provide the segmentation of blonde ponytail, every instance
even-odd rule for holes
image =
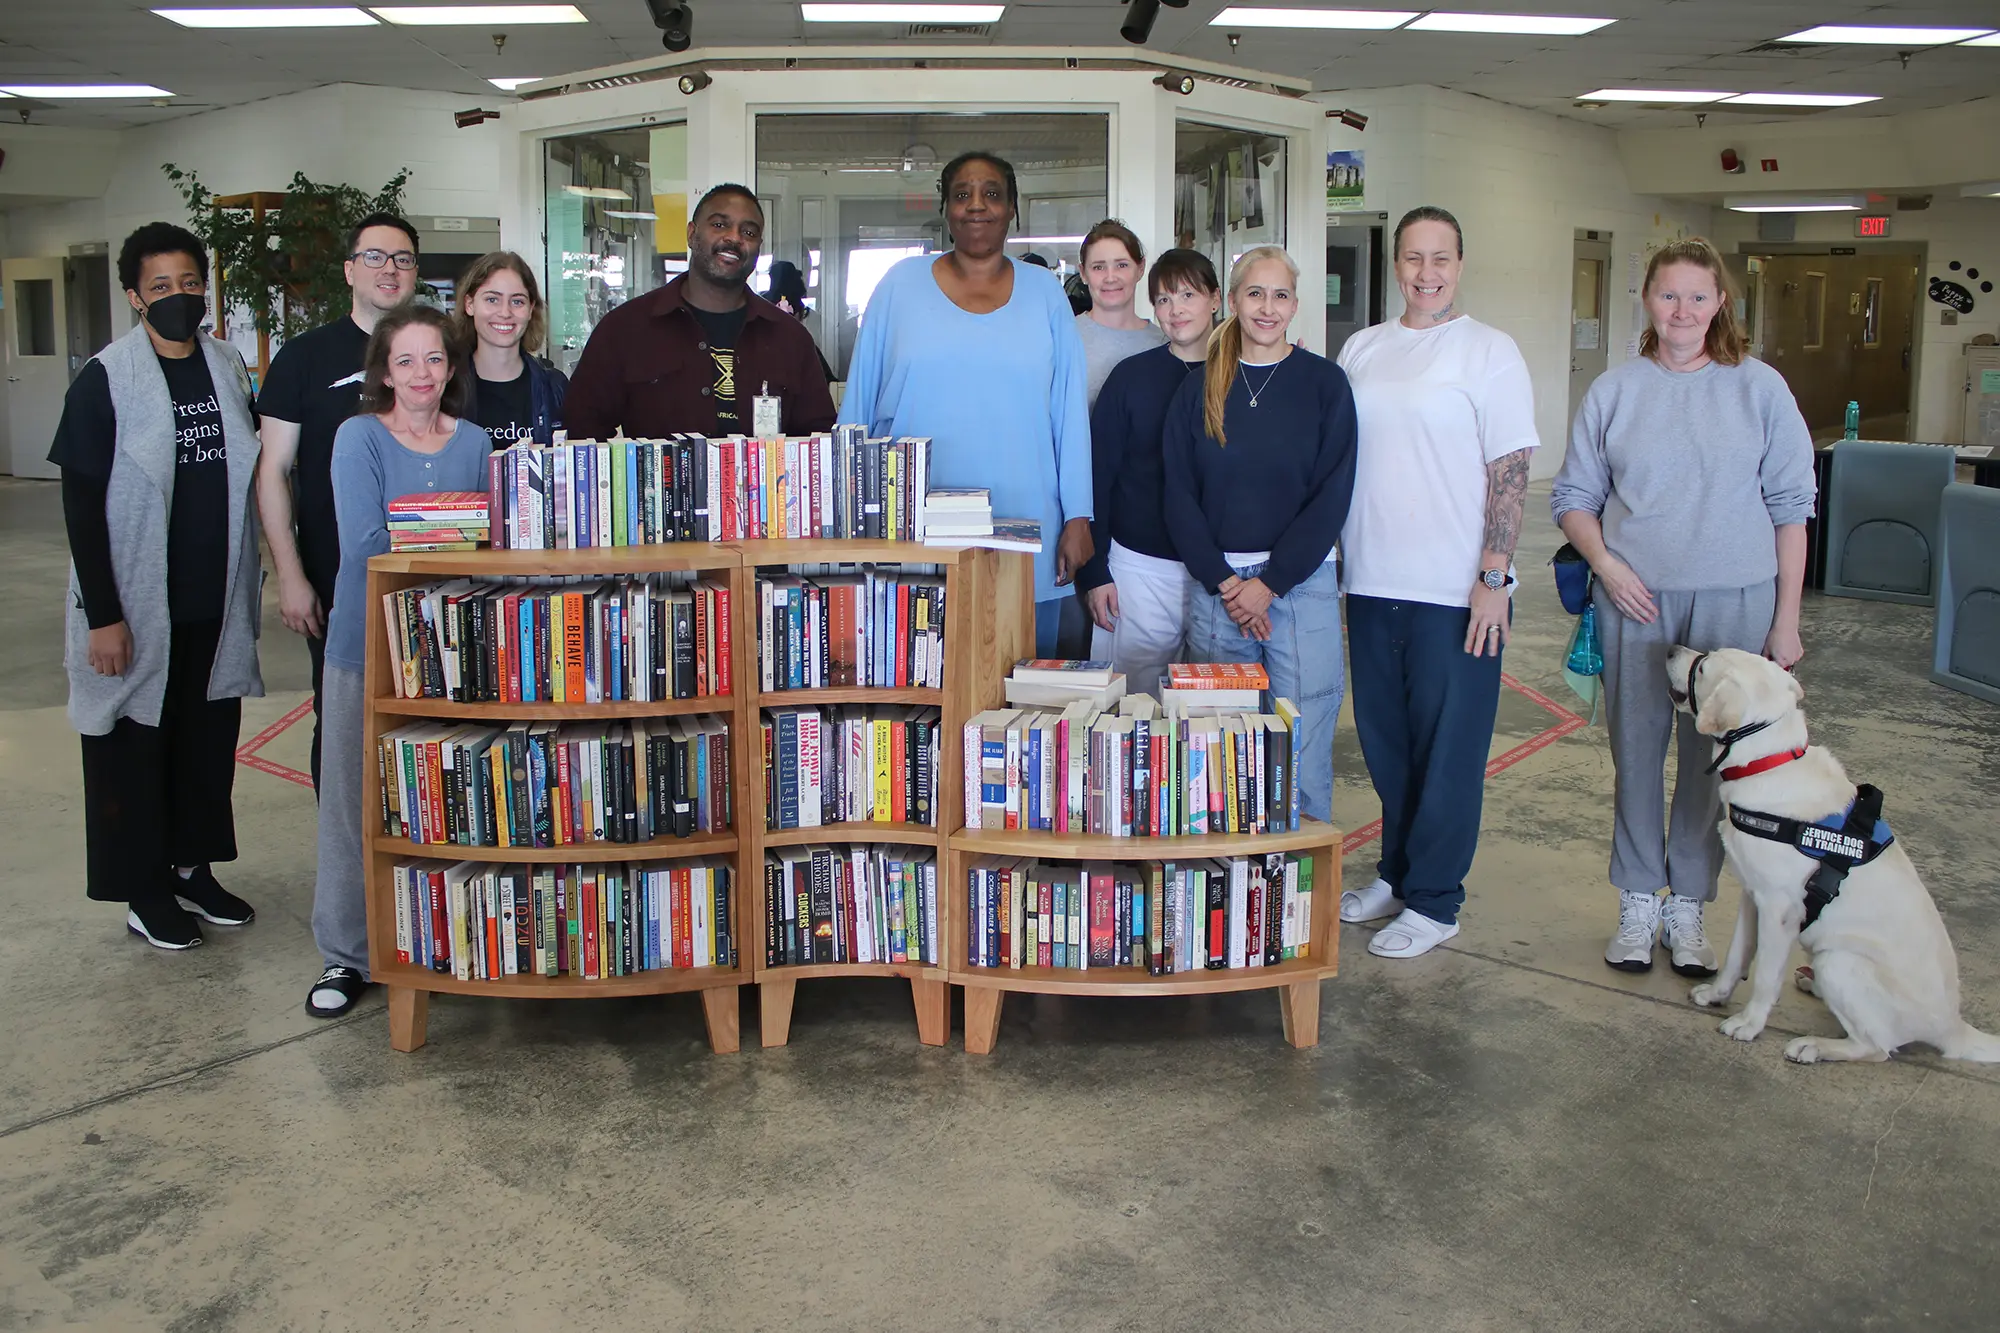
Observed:
[[[1208,435],[1219,445],[1227,445],[1224,424],[1226,400],[1234,381],[1242,344],[1242,334],[1237,317],[1233,313],[1225,318],[1210,338],[1206,356],[1204,376],[1204,421]]]

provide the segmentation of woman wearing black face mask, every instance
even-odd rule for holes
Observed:
[[[70,389],[49,459],[61,467],[64,508],[72,556],[65,650],[71,724],[82,734],[88,896],[128,904],[127,928],[160,949],[185,949],[203,942],[198,920],[238,927],[254,918],[250,906],[217,883],[210,864],[236,858],[231,794],[242,697],[263,695],[256,648],[261,581],[251,487],[259,448],[244,362],[232,348],[200,332],[206,309],[207,256],[198,238],[181,228],[156,221],[128,236],[119,255],[119,277],[138,322],[87,364]]]

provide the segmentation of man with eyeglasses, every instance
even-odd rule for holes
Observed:
[[[261,524],[279,580],[281,617],[288,628],[306,636],[310,655],[315,714],[310,770],[317,791],[320,772],[319,696],[322,678],[325,628],[340,558],[330,469],[334,439],[339,426],[357,410],[361,393],[363,356],[369,337],[381,317],[408,301],[418,286],[418,242],[413,225],[394,214],[376,213],[363,218],[346,236],[344,274],[353,294],[349,313],[286,342],[274,358],[258,399],[262,451],[255,479]]]

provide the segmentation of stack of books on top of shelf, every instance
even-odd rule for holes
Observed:
[[[1312,926],[1312,856],[1276,853],[1263,856],[1164,862],[1137,866],[1039,864],[1021,860],[979,859],[967,871],[967,956],[973,966],[1098,968],[1136,965],[1155,975],[1269,966],[1309,956]]]
[[[731,826],[730,767],[727,720],[712,717],[640,719],[606,724],[526,722],[503,728],[428,722],[392,729],[378,738],[383,833],[416,843],[488,847],[550,847],[595,842],[626,844],[724,831]]]
[[[685,541],[729,541],[788,538],[858,538],[919,540],[922,536],[931,451],[928,437],[869,438],[860,426],[844,426],[818,436],[760,439],[682,434],[663,439],[578,440],[549,446],[518,445],[493,454],[488,477],[495,545],[512,549],[581,549]]]
[[[1161,703],[1191,710],[1230,711],[1259,709],[1265,692],[1270,688],[1268,674],[1262,665],[1253,663],[1172,663],[1159,683]]]
[[[1126,676],[1113,671],[1111,663],[1099,660],[1024,659],[1019,661],[1003,684],[1006,701],[1014,706],[1059,707],[1081,701],[1101,709],[1110,707],[1126,694]]]
[[[934,488],[926,496],[924,535],[926,541],[949,541],[993,535],[994,523],[989,491],[982,488]]]
[[[658,574],[634,579],[451,580],[383,594],[392,676],[399,696],[479,703],[555,702],[560,703],[646,702],[728,695],[732,688],[730,590],[724,582],[685,582]]]
[[[943,683],[945,581],[934,565],[902,568],[827,567],[831,572],[789,573],[758,579],[758,642],[761,685],[764,692],[831,687],[941,687]]]
[[[1125,696],[1111,713],[1079,701],[1058,710],[992,709],[968,719],[962,737],[967,828],[1016,829],[1131,837],[1296,831],[1301,808],[1294,763],[1300,715],[1289,699],[1276,699],[1270,713],[1195,713],[1142,696]]]
[[[762,728],[767,829],[808,828],[843,822],[871,822],[931,825],[935,823],[941,716],[936,708],[888,705],[866,707],[851,705],[820,708],[774,708],[766,710]]]
[[[392,552],[470,550],[486,544],[490,532],[490,495],[478,492],[438,492],[407,495],[390,501],[387,507],[387,525]]]
[[[723,862],[527,865],[412,860],[394,866],[396,960],[466,980],[496,980],[519,975],[600,980],[665,968],[732,967],[736,962],[729,866]]]
[[[854,845],[787,848],[767,854],[765,869],[765,965],[770,967],[830,963],[939,963],[938,880],[935,853],[911,847]]]

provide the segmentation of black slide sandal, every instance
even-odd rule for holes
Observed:
[[[317,1018],[332,1018],[344,1015],[356,1005],[370,983],[355,969],[341,965],[329,965],[309,990],[305,1010],[308,1015]],[[334,1005],[316,1004],[315,997],[319,992],[331,990],[339,993],[341,1001]]]

